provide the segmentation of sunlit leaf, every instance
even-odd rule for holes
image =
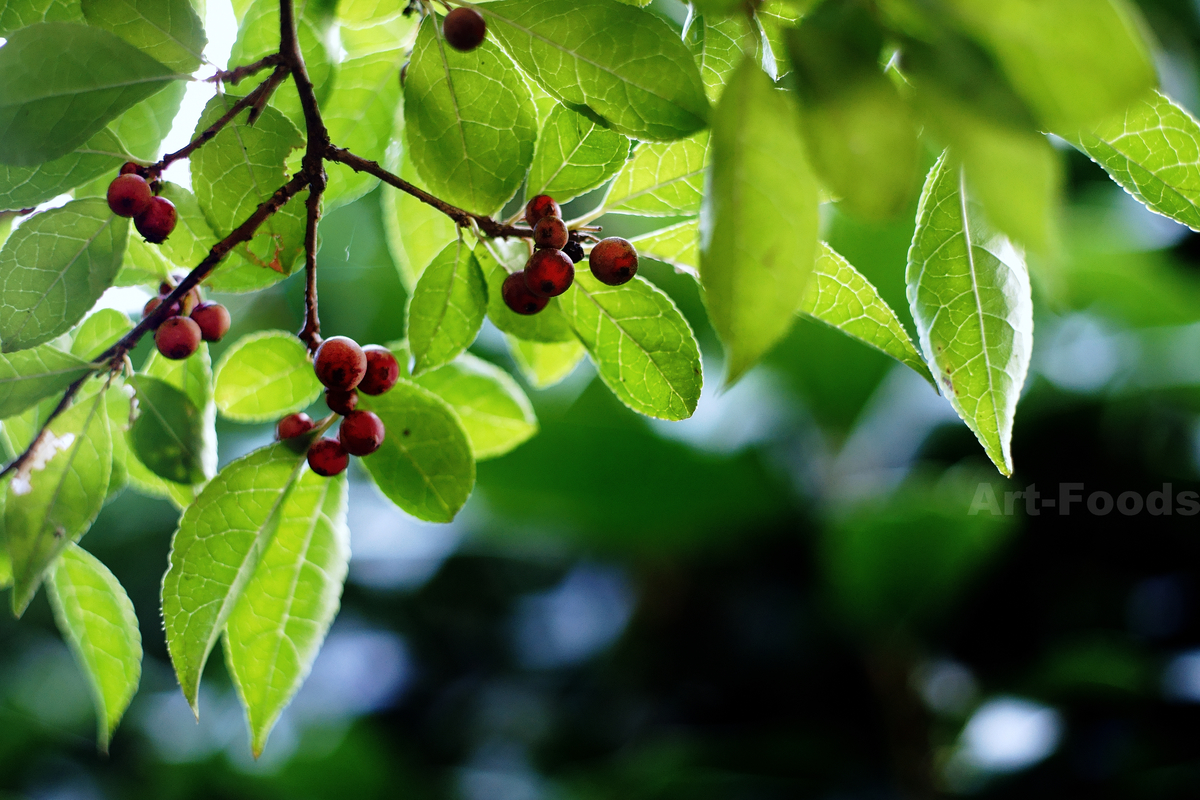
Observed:
[[[411,298],[408,311],[408,340],[415,361],[412,372],[418,374],[447,363],[453,359],[473,342],[481,327],[488,304],[488,289],[479,265],[470,247],[460,239],[448,245],[433,261],[420,278]]]
[[[540,134],[528,180],[526,195],[550,194],[561,204],[598,187],[617,173],[629,156],[631,143],[628,138],[560,105],[556,105],[544,125]]]
[[[6,419],[22,412],[40,400],[63,391],[73,382],[89,372],[88,361],[48,344],[10,354],[0,354],[0,419]]]
[[[586,356],[587,351],[579,341],[552,344],[525,341],[510,335],[505,335],[510,351],[516,364],[526,379],[534,388],[545,389],[557,384],[569,376]]]
[[[528,257],[528,250],[523,242],[518,242],[509,249],[502,242],[479,242],[474,252],[487,281],[487,316],[500,330],[528,341],[545,342],[570,342],[575,340],[575,335],[560,309],[559,298],[552,298],[549,303],[540,313],[530,316],[518,315],[506,306],[502,298],[501,289],[504,281],[511,272],[522,268]],[[507,264],[502,264],[498,257],[504,258]]]
[[[224,417],[243,422],[259,422],[275,420],[306,407],[319,397],[322,387],[315,375],[305,347],[296,336],[282,331],[261,331],[241,338],[224,353],[216,366],[214,379],[216,404]]]
[[[110,31],[138,49],[179,73],[191,73],[199,67],[203,51],[207,42],[200,18],[187,0],[81,0],[82,11],[89,25]]]

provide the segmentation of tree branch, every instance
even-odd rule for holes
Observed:
[[[220,82],[235,85],[243,79],[271,66],[277,66],[284,63],[284,59],[281,53],[274,53],[248,65],[239,66],[230,70],[219,71],[205,80],[209,82]]]

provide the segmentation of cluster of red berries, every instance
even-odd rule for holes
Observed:
[[[193,288],[180,299],[173,302],[168,315],[155,328],[155,343],[160,353],[168,359],[180,360],[191,356],[198,348],[201,341],[214,342],[220,341],[230,328],[231,318],[228,310],[221,304],[202,301],[198,288]],[[169,282],[160,283],[158,296],[150,299],[143,309],[143,318],[150,316],[165,300],[174,288]]]
[[[398,361],[388,348],[376,345],[361,347],[349,337],[336,336],[324,341],[315,354],[313,364],[318,379],[326,386],[325,399],[330,409],[342,417],[337,439],[322,438],[312,443],[307,452],[307,461],[313,472],[326,477],[337,475],[347,468],[350,455],[363,456],[373,453],[383,444],[386,429],[379,417],[370,411],[356,409],[359,391],[374,396],[386,393],[398,382],[400,370]],[[316,424],[307,414],[300,413],[287,416],[277,424],[277,439],[292,440],[310,433]]]
[[[148,171],[136,163],[128,162],[121,167],[118,177],[108,187],[107,200],[111,210],[117,215],[133,219],[137,231],[150,243],[161,244],[175,228],[177,219],[176,209],[172,202],[156,194],[160,185],[156,179],[153,184],[147,181]]]
[[[458,7],[449,12],[443,22],[443,34],[448,44],[455,49],[461,52],[469,52],[475,49],[483,42],[486,35],[486,22],[480,13],[474,9],[466,7]]]
[[[550,298],[563,294],[574,281],[575,265],[585,257],[577,233],[568,230],[563,221],[559,204],[548,195],[539,195],[527,202],[525,217],[532,230],[532,239],[535,249],[523,270],[509,275],[502,285],[501,294],[506,305],[517,314],[535,315],[545,308]],[[619,286],[631,280],[637,272],[638,256],[631,242],[612,236],[601,241],[594,246],[589,257],[589,266],[593,275],[606,285]]]

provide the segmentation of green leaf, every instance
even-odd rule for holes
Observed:
[[[121,143],[112,131],[105,128],[94,135],[78,149],[59,158],[32,166],[0,165],[0,209],[18,210],[33,207],[99,177],[108,174],[114,175],[126,159]]]
[[[1015,89],[1027,100],[1043,124],[1055,131],[1089,127],[1117,113],[1157,84],[1155,70],[1136,9],[1122,0],[952,0],[950,5],[970,29],[992,52]]]
[[[195,196],[185,188],[172,182],[163,182],[160,195],[171,201],[176,207],[177,223],[170,236],[161,245],[153,246],[170,264],[181,270],[190,271],[207,256],[211,248],[218,240],[206,219]],[[234,280],[239,269],[226,263],[206,280],[206,285],[216,291],[227,291],[226,285],[235,285]]]
[[[82,0],[83,14],[90,25],[110,31],[138,49],[178,73],[185,74],[194,72],[200,65],[203,51],[207,42],[201,21],[188,0]]]
[[[72,383],[89,372],[88,361],[47,344],[31,349],[9,354],[0,354],[0,419],[6,419],[20,413],[44,398],[49,397],[63,391]]]
[[[709,132],[704,132],[694,137],[666,144],[643,144],[637,147],[610,187],[602,206],[604,212],[634,214],[644,216],[677,216],[696,213],[700,210],[703,194],[704,171],[708,161]]]
[[[500,330],[528,341],[551,343],[575,341],[575,334],[561,312],[559,298],[552,298],[542,312],[532,316],[518,315],[504,304],[501,293],[502,284],[511,271],[520,270],[528,258],[528,249],[523,241],[508,243],[493,240],[477,244],[474,253],[487,281],[487,316]],[[504,258],[506,263],[501,263],[498,257]]]
[[[173,265],[163,255],[163,246],[149,244],[139,236],[133,236],[128,239],[121,268],[114,280],[114,287],[142,286],[157,292],[157,287],[171,275]]]
[[[149,163],[157,160],[160,145],[170,131],[187,89],[187,84],[182,81],[175,81],[149,98],[135,105],[110,123],[108,127],[119,139],[123,148],[136,160]],[[107,181],[94,192],[98,195],[106,193]]]
[[[631,143],[629,139],[561,105],[556,105],[545,124],[539,137],[528,179],[526,195],[551,194],[559,203],[564,203],[601,185],[615,175],[625,163],[630,153]]]
[[[505,336],[514,361],[526,379],[534,388],[545,389],[557,384],[570,375],[585,356],[587,351],[579,341],[549,344],[525,341],[510,335]]]
[[[103,391],[70,408],[53,421],[28,466],[11,478],[4,508],[4,523],[8,551],[13,563],[14,583],[11,607],[19,617],[33,598],[47,568],[66,546],[84,534],[97,516],[105,499],[111,473],[112,447]]]
[[[1005,238],[992,231],[967,195],[962,175],[944,153],[928,176],[918,210],[917,228],[909,254],[906,278],[911,309],[925,358],[952,406],[979,439],[989,457],[1003,474],[1012,475],[1010,443],[1015,410],[1030,361],[1033,322],[1030,282],[1022,256]]]
[[[72,544],[62,554],[50,573],[47,592],[58,627],[88,681],[96,708],[100,749],[106,752],[112,734],[137,690],[141,677],[142,643],[134,607],[120,583],[100,561],[86,551]]]
[[[129,484],[129,463],[138,459],[131,455],[127,438],[132,410],[131,398],[132,390],[120,378],[115,378],[105,394],[106,413],[108,417],[112,444],[112,468],[106,498],[106,502],[121,493]]]
[[[475,463],[467,434],[454,411],[445,401],[421,387],[402,379],[392,390],[378,397],[360,396],[359,406],[378,415],[385,425],[386,435],[383,445],[374,453],[361,460],[385,496],[407,513],[430,522],[451,522],[466,501],[475,483]]]
[[[230,615],[224,639],[230,674],[246,711],[254,757],[258,758],[280,713],[303,683],[337,612],[350,557],[349,532],[346,526],[348,483],[345,473],[328,479],[306,470],[280,508],[278,528]]]
[[[85,22],[78,0],[8,0],[0,9],[0,36],[9,36],[13,31],[42,22]]]
[[[162,609],[168,649],[185,698],[196,712],[201,674],[212,648],[257,566],[281,519],[280,512],[304,465],[304,457],[280,442],[255,451],[228,464],[209,483],[192,504],[186,508],[175,533],[167,571],[163,581]]]
[[[215,234],[223,238],[239,225],[289,179],[285,161],[292,150],[303,146],[304,140],[298,129],[279,111],[267,106],[253,127],[245,123],[251,109],[244,111],[190,158],[193,187],[200,207]],[[303,251],[304,217],[303,203],[307,192],[302,192],[263,224],[251,241],[235,249],[246,262],[221,265],[208,284],[223,291],[248,291],[266,287],[288,275]],[[227,94],[216,96],[208,103],[197,124],[197,136],[223,115],[239,98]]]
[[[440,21],[431,15],[421,24],[404,86],[406,139],[414,165],[434,194],[449,202],[478,213],[491,214],[499,210],[518,190],[532,160],[537,131],[537,112],[518,70],[490,38],[469,54],[450,49],[440,34]]]
[[[340,43],[350,59],[396,49],[409,50],[416,33],[419,14],[404,14],[408,2],[398,0],[343,0],[337,4]]]
[[[384,228],[389,248],[401,280],[407,292],[411,294],[419,278],[435,256],[458,237],[458,226],[443,213],[409,194],[385,185],[382,191],[382,200]],[[406,151],[401,158],[398,172],[402,178],[417,185],[421,183]]]
[[[64,156],[79,147],[119,114],[165,87],[174,77],[182,77],[109,32],[83,25],[56,22],[38,24],[13,32],[0,52],[0,163],[29,166]]]
[[[415,361],[413,372],[419,374],[447,363],[465,350],[474,340],[482,325],[488,303],[488,289],[479,265],[470,247],[460,239],[446,246],[423,273],[411,297],[408,310],[408,338]]]
[[[127,333],[133,328],[133,324],[125,314],[114,309],[100,309],[86,318],[76,331],[71,347],[71,353],[78,357],[89,361],[97,356]]]
[[[128,219],[113,216],[104,199],[84,199],[32,216],[15,231],[0,250],[0,348],[5,352],[23,349],[45,342],[73,328],[113,282],[121,264],[129,227]]]
[[[505,371],[490,363],[469,354],[463,354],[450,363],[417,377],[414,382],[437,395],[449,404],[458,416],[467,434],[476,461],[497,457],[511,451],[537,433],[538,423],[530,402],[518,385]]]
[[[382,160],[396,127],[397,106],[400,100],[399,71],[406,58],[404,50],[394,49],[346,60],[339,66],[335,90],[321,110],[332,141],[360,155],[375,160]],[[356,173],[338,163],[329,167],[334,174],[325,196],[325,211],[344,205],[364,195],[377,185],[378,179],[367,173]]]
[[[699,350],[690,326],[667,295],[639,276],[621,287],[605,286],[588,273],[579,271],[571,289],[559,298],[562,311],[592,358],[603,381],[623,403],[639,413],[667,420],[685,420],[694,413],[703,381]]]
[[[726,82],[740,62],[744,51],[752,44],[752,36],[744,16],[706,18],[702,15],[697,15],[691,20],[684,37],[691,47],[700,70],[706,94],[710,102],[717,102]]]
[[[1200,123],[1182,107],[1161,93],[1153,92],[1092,131],[1078,134],[1073,143],[1109,173],[1110,177],[1151,210],[1200,232]]]
[[[819,245],[814,273],[798,311],[829,325],[909,366],[936,387],[936,383],[896,314],[880,296],[877,289],[839,254],[822,241]]]
[[[322,388],[315,375],[305,347],[294,335],[281,331],[262,331],[242,338],[226,351],[216,366],[215,377],[215,399],[221,414],[227,418],[242,422],[257,422],[272,421],[307,407],[320,395]]]
[[[710,319],[726,350],[726,381],[732,384],[788,333],[806,289],[816,254],[818,194],[816,181],[808,167],[796,109],[789,96],[777,91],[767,77],[748,56],[736,72],[713,117],[712,160],[700,225],[701,237],[700,273]]]
[[[2,537],[0,537],[0,589],[9,588],[12,584],[12,565],[6,550],[3,545]],[[4,501],[0,498],[0,507]]]
[[[141,375],[131,378],[130,385],[135,389],[138,413],[129,431],[129,441],[140,462],[161,478],[177,483],[190,485],[203,482],[206,478],[203,462],[204,443],[202,414],[183,391],[159,379]]]
[[[566,6],[557,0],[503,0],[477,7],[488,23],[488,30],[532,79],[574,111],[599,119],[618,132],[644,140],[665,141],[683,138],[706,126],[709,110],[700,73],[686,46],[666,22],[648,12],[605,0],[577,0]]]
[[[229,64],[249,64],[278,51],[280,34],[279,3],[274,0],[254,0],[241,19],[238,36],[230,55]],[[305,4],[299,4],[296,22],[298,39],[309,77],[312,82],[319,102],[324,101],[333,85],[335,73],[333,62],[323,36],[306,12]],[[273,94],[270,104],[297,125],[302,125],[304,120],[301,104],[293,82],[289,80],[284,82]]]
[[[698,278],[699,254],[699,220],[692,219],[668,227],[630,238],[640,256],[647,257],[669,264],[678,270]]]

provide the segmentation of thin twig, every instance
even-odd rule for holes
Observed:
[[[220,82],[235,85],[242,80],[268,67],[284,64],[284,57],[279,53],[273,53],[251,64],[239,66],[229,70],[219,71],[205,80],[209,82]]]
[[[306,202],[307,212],[305,239],[305,271],[306,275],[305,298],[305,323],[298,335],[307,347],[310,353],[315,353],[321,342],[317,292],[317,264],[316,260],[317,240],[317,227],[321,212],[320,207],[322,194],[324,190],[324,180],[323,175],[319,189],[315,182],[310,183],[310,192]]]

